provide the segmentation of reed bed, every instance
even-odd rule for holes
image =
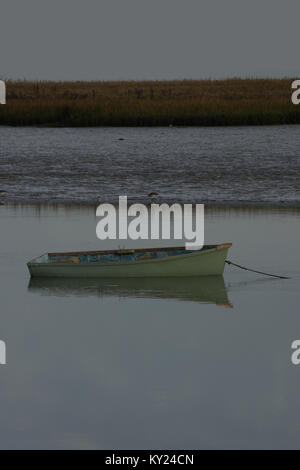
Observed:
[[[291,104],[291,84],[294,79],[244,79],[234,78],[225,80],[140,81],[125,81],[59,82],[41,81],[37,82],[23,81],[7,81],[7,105],[0,105],[0,125],[25,126],[177,126],[209,126],[295,124],[300,124],[300,106]]]

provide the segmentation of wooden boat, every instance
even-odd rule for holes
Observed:
[[[28,289],[29,293],[38,294],[44,296],[67,297],[96,297],[100,298],[109,297],[116,297],[119,299],[136,298],[177,300],[184,301],[191,301],[199,303],[212,304],[228,307],[232,306],[228,298],[226,286],[224,282],[223,276],[202,276],[201,278],[195,277],[170,277],[116,278],[112,279],[106,278],[79,278],[31,277],[29,282]]]
[[[227,253],[231,243],[216,245],[204,245],[201,250],[187,250],[183,247],[175,247],[159,248],[97,251],[58,253],[48,253],[34,259],[27,263],[31,276],[42,277],[94,278],[129,277],[174,277],[220,275],[223,273]]]

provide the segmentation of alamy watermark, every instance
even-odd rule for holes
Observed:
[[[201,249],[204,244],[204,204],[182,204],[175,203],[170,206],[166,203],[160,204],[152,203],[150,207],[140,203],[135,203],[129,206],[127,203],[127,196],[120,196],[118,210],[113,204],[105,203],[98,206],[95,215],[102,218],[97,224],[96,231],[97,237],[101,240],[111,239],[128,240],[160,240],[182,239],[189,240],[185,242],[185,248],[191,250]]]
[[[6,363],[6,343],[2,340],[0,340],[0,365],[5,365]]]
[[[0,80],[0,104],[6,104],[6,86],[4,81]]]
[[[291,356],[291,362],[295,365],[299,365],[300,363],[300,340],[294,340],[291,345],[291,349],[293,349],[294,350]]]
[[[292,94],[291,99],[293,104],[296,105],[300,104],[300,80],[294,80],[292,83],[291,87],[294,91],[295,90]]]

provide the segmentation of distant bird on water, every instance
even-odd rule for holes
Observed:
[[[154,192],[150,192],[148,195],[148,197],[149,197],[151,201],[156,201],[156,200],[158,197],[158,193]]]

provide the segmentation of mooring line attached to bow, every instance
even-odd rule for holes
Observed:
[[[283,279],[290,279],[289,277],[277,275],[272,274],[263,272],[256,270],[251,269],[237,264],[232,262],[233,261],[228,260],[224,261],[229,265],[232,265],[241,269],[256,273],[272,277]]]

